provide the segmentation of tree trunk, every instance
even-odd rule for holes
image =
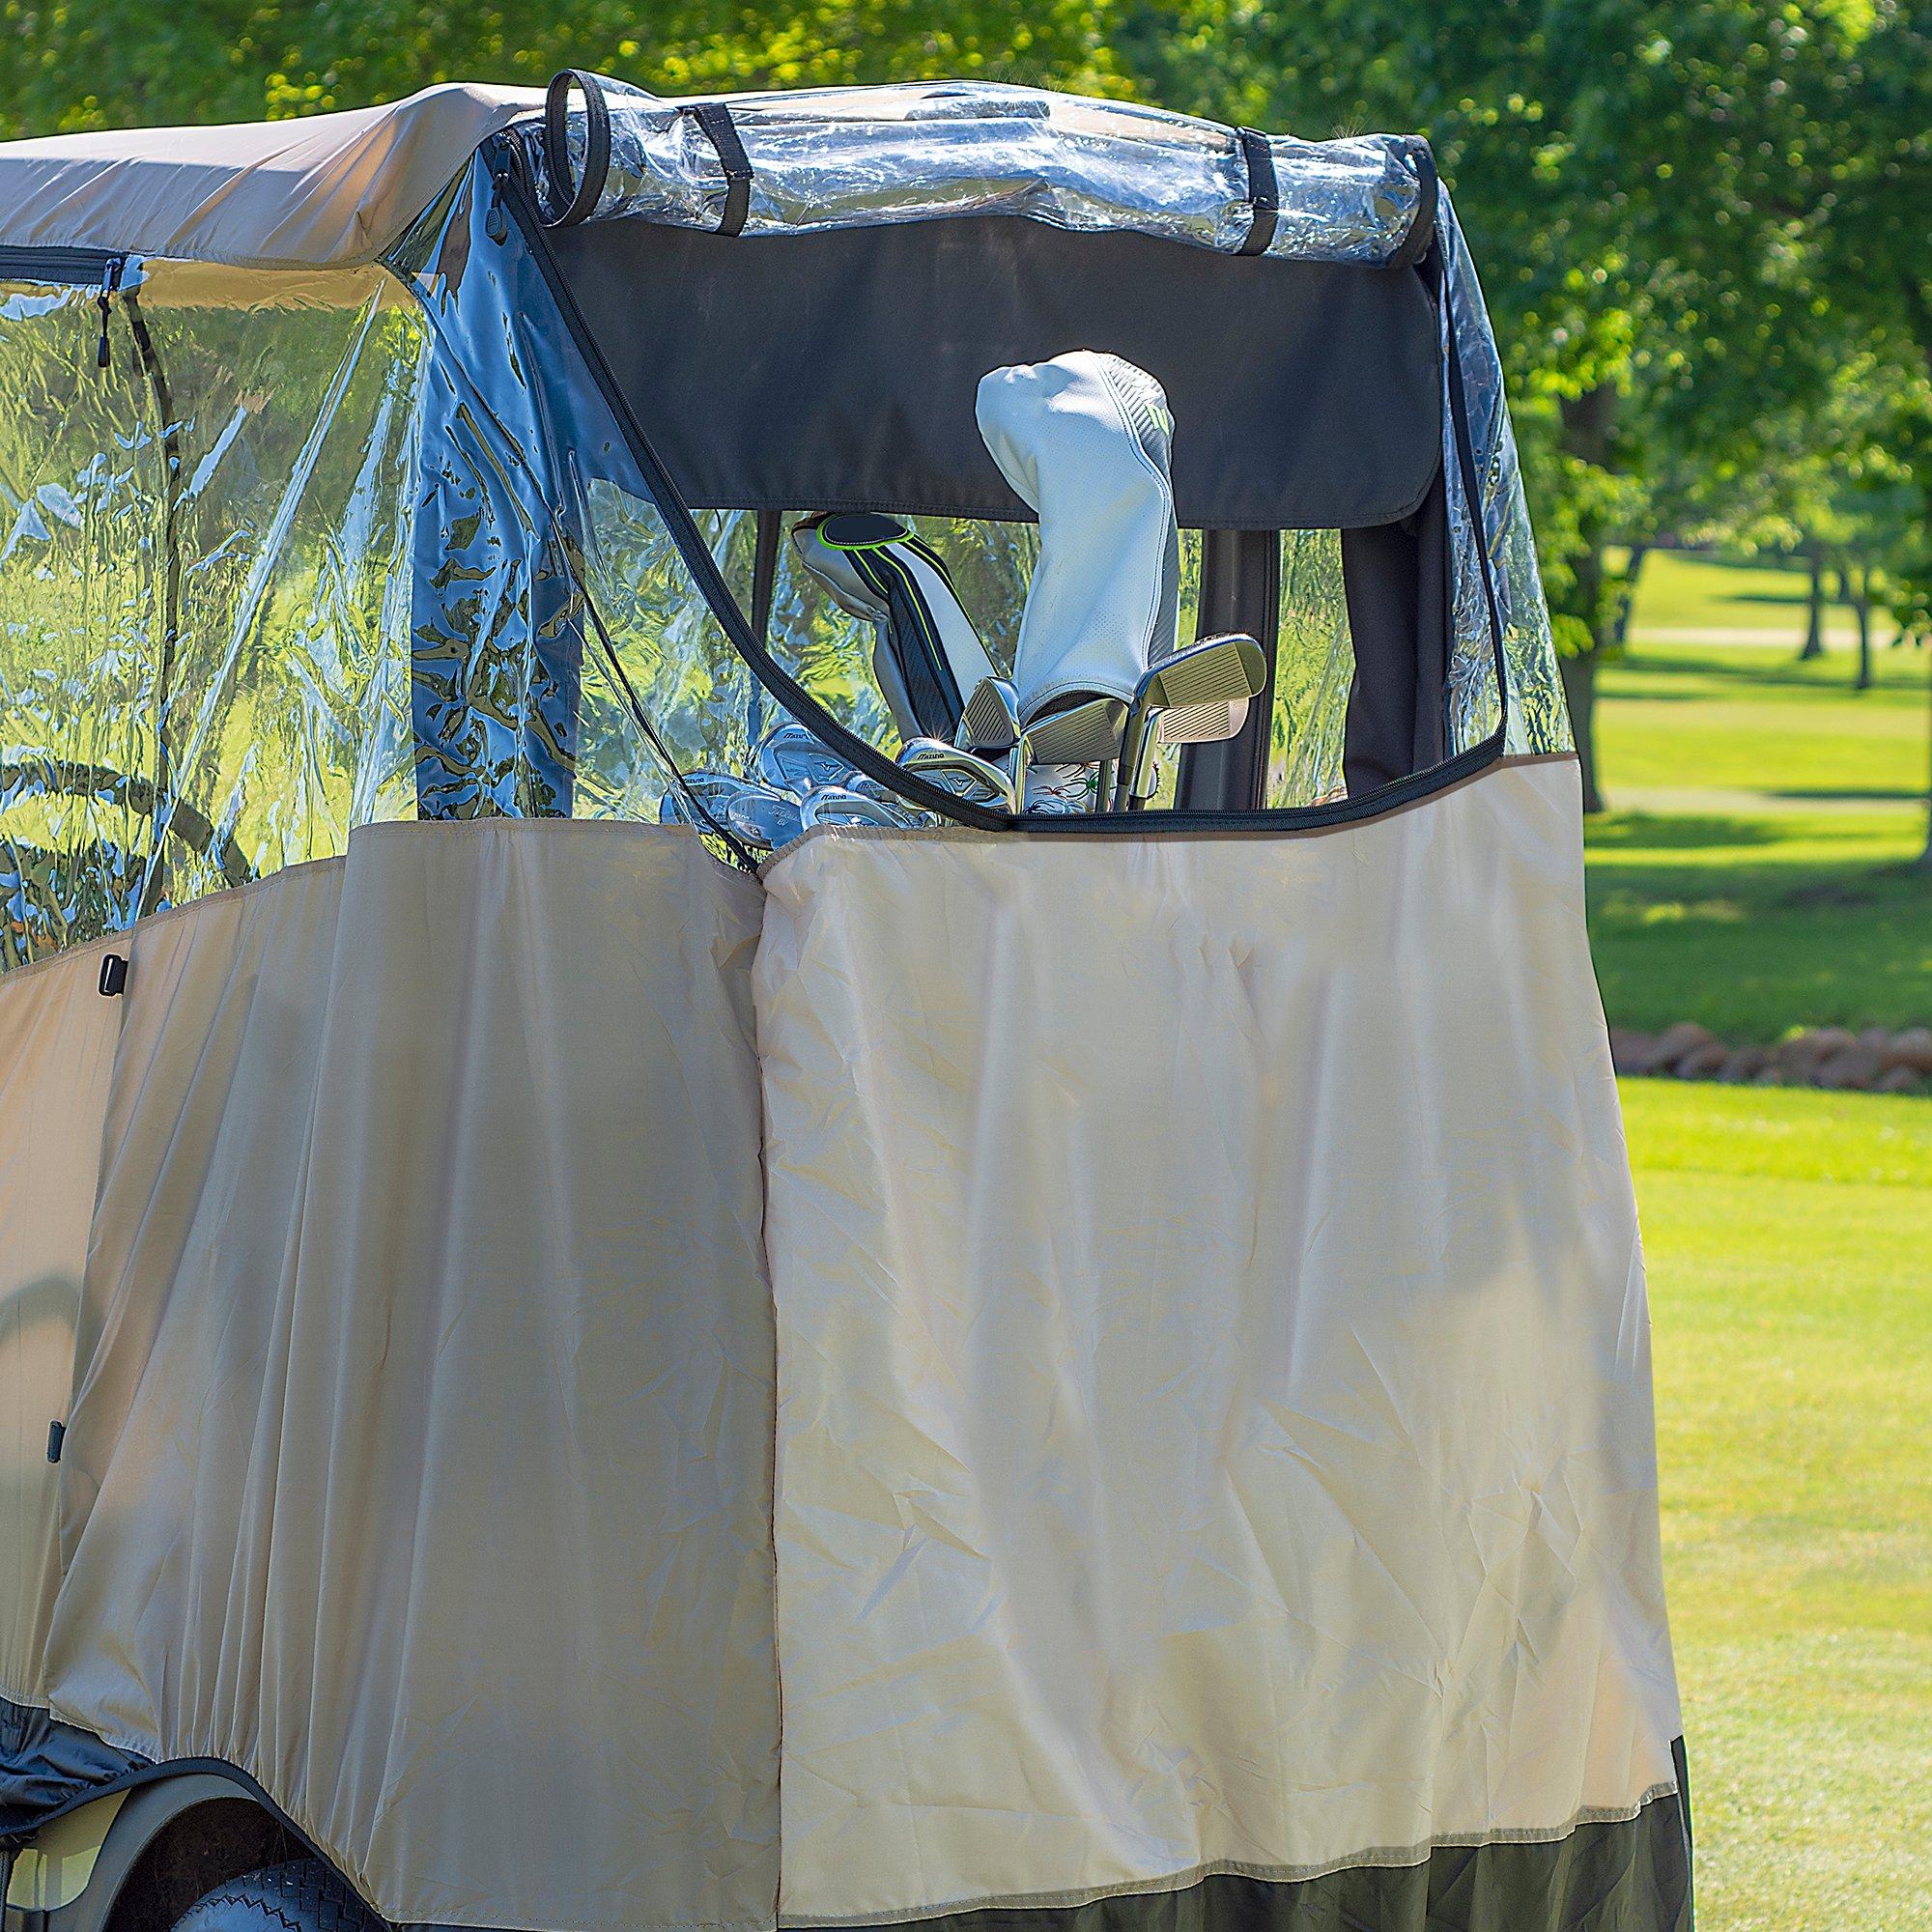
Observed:
[[[1558,659],[1579,765],[1585,813],[1598,813],[1606,809],[1599,784],[1594,726],[1595,680],[1599,662],[1612,639],[1613,624],[1605,583],[1604,547],[1607,533],[1600,518],[1592,516],[1579,521],[1577,553],[1573,561],[1574,584],[1570,613],[1582,619],[1591,640],[1589,650]],[[1612,385],[1603,384],[1558,404],[1565,451],[1596,469],[1609,470],[1618,396]]]
[[[1932,878],[1932,768],[1928,768],[1927,800],[1927,843],[1918,863],[1918,868]],[[1928,653],[1928,696],[1932,696],[1932,653]],[[1928,729],[1928,747],[1932,749],[1932,729]]]
[[[1800,662],[1814,660],[1824,655],[1824,560],[1821,548],[1815,543],[1807,543],[1805,550],[1809,573],[1807,629],[1805,639],[1800,653]]]
[[[1606,809],[1598,784],[1594,731],[1595,679],[1598,657],[1597,651],[1560,657],[1559,668],[1578,761],[1585,814],[1602,813]]]
[[[1858,668],[1854,689],[1861,692],[1871,689],[1873,681],[1871,628],[1871,611],[1872,605],[1869,565],[1859,568],[1853,586],[1852,602],[1857,621],[1858,637]]]
[[[1619,650],[1627,644],[1629,628],[1639,576],[1651,546],[1647,542],[1639,541],[1633,544],[1623,576],[1612,631],[1612,640]]]

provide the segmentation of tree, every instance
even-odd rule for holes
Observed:
[[[1369,126],[1418,128],[1429,136],[1480,258],[1521,430],[1546,579],[1592,807],[1596,805],[1591,725],[1596,666],[1615,646],[1630,582],[1611,556],[1618,536],[1658,527],[1652,481],[1702,460],[1742,473],[1752,466],[1757,425],[1819,385],[1808,239],[1814,215],[1791,191],[1791,156],[1809,155],[1823,84],[1806,73],[1826,53],[1793,7],[1751,0],[1452,0],[1425,10],[1403,0],[1321,0],[1291,10],[1226,0],[1141,1],[1115,43],[1123,67],[1168,103],[1317,135]]]
[[[666,0],[642,10],[632,0],[564,0],[537,9],[440,0],[182,0],[163,8],[137,0],[5,0],[0,6],[0,128],[20,135],[97,127],[289,117],[395,99],[438,80],[481,79],[541,84],[562,66],[587,67],[668,94],[968,74],[1121,93],[1106,37],[1107,14],[1073,0],[964,0],[941,10],[901,0],[801,0],[782,9],[726,0]]]
[[[1926,253],[1927,210],[1932,207],[1932,110],[1928,110],[1927,75],[1932,72],[1932,0],[1877,0],[1870,7],[1829,18],[1836,58],[1807,76],[1816,92],[1808,107],[1826,135],[1809,153],[1805,187],[1828,211],[1816,237],[1824,274],[1835,304],[1864,327],[1874,352],[1921,376],[1932,377],[1932,262]],[[1895,440],[1918,499],[1918,562],[1900,572],[1888,596],[1903,627],[1925,611],[1932,562],[1922,531],[1932,501],[1932,440],[1921,407],[1918,423]],[[1928,839],[1921,865],[1932,872],[1932,783],[1928,783]]]

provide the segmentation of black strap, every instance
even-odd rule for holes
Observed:
[[[1247,175],[1252,214],[1249,232],[1237,253],[1248,257],[1265,252],[1277,230],[1280,202],[1277,182],[1269,140],[1264,132],[1244,127],[1238,130]]]
[[[761,642],[768,642],[782,532],[781,512],[761,509],[755,513],[755,540],[751,615],[752,628]]]
[[[575,226],[586,219],[596,207],[608,178],[611,153],[611,120],[608,105],[599,77],[586,71],[566,69],[554,75],[546,94],[543,145],[548,192],[541,213],[546,226],[556,228]],[[573,177],[568,140],[569,95],[573,85],[582,91],[585,105],[586,138],[583,172],[565,200]]]
[[[723,166],[727,185],[724,210],[716,233],[729,238],[742,233],[748,217],[753,168],[728,108],[724,102],[705,102],[688,110],[712,144]]]
[[[1416,211],[1402,243],[1390,260],[1389,267],[1414,267],[1422,261],[1435,236],[1438,192],[1438,175],[1428,141],[1420,137],[1410,137],[1407,144],[1418,179],[1418,199]]]

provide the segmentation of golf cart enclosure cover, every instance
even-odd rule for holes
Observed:
[[[1376,1927],[1378,1932],[1689,1932],[1689,1825],[1661,1570],[1643,1269],[1612,1073],[1583,930],[1579,797],[1495,351],[1466,246],[1420,143],[1380,135],[1314,145],[1114,103],[962,83],[670,103],[581,76],[550,105],[472,89],[304,124],[0,146],[0,1843],[103,1790],[188,1764],[231,1767],[394,1922],[559,1932],[914,1924],[989,1909],[1040,1926]],[[696,774],[741,773],[786,717],[895,773],[867,632],[796,565],[789,526],[841,506],[900,515],[943,561],[995,662],[1009,662],[1040,540],[972,427],[980,376],[1081,347],[1136,360],[1171,401],[1183,636],[1254,616],[1274,678],[1249,724],[1263,812],[812,830],[750,871],[686,801]]]

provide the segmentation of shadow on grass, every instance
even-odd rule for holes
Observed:
[[[1588,822],[1588,845],[1592,854],[1645,850],[1686,850],[1771,845],[1785,837],[1779,828],[1760,818],[1712,814],[1658,814],[1623,811],[1591,818]]]
[[[1748,695],[1769,689],[1812,695],[1844,691],[1857,697],[1843,680],[1841,665],[1822,673],[1817,668],[1821,661],[1801,665],[1794,646],[1787,652],[1780,647],[1780,661],[1773,666],[1764,665],[1762,646],[1742,647],[1738,654],[1645,655],[1639,643],[1612,668],[1612,672],[1638,673],[1646,679],[1667,679],[1724,687]],[[1709,690],[1649,691],[1618,695],[1612,686],[1609,695],[1626,696],[1646,702],[1710,701],[1715,694]],[[1752,654],[1740,664],[1738,657],[1745,647]]]
[[[1824,787],[1783,788],[1768,791],[1766,796],[1792,801],[1837,801],[1916,804],[1925,796],[1920,787]]]

